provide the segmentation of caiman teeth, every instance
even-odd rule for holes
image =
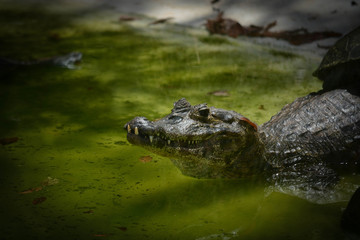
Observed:
[[[151,144],[153,141],[154,136],[149,136],[150,142]]]
[[[139,132],[138,127],[135,127],[135,132],[134,130],[135,134],[135,135],[139,135]]]
[[[127,126],[127,130],[129,134],[131,131],[131,129],[130,124]]]

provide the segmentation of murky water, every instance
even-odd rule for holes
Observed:
[[[183,176],[169,160],[128,144],[123,126],[130,118],[140,115],[155,119],[167,114],[176,100],[185,97],[193,104],[206,102],[211,106],[234,110],[241,113],[259,124],[265,122],[283,106],[298,97],[320,89],[322,84],[310,75],[320,61],[320,57],[300,55],[253,44],[245,39],[237,41],[221,37],[209,37],[205,31],[170,25],[148,26],[149,18],[138,16],[135,21],[123,23],[117,20],[121,14],[106,10],[91,10],[80,13],[42,10],[39,6],[33,8],[25,7],[11,8],[7,6],[0,9],[0,56],[16,59],[27,60],[80,51],[84,56],[81,66],[75,70],[47,67],[12,69],[0,72],[0,138],[20,138],[16,143],[0,146],[0,194],[1,238],[8,239],[229,239],[345,239],[339,225],[341,214],[347,202],[319,205],[279,193],[266,194],[266,186],[260,183],[237,180],[200,180]],[[225,89],[226,97],[208,94]]]

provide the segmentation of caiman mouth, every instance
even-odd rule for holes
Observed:
[[[130,143],[147,147],[162,149],[167,148],[172,148],[181,150],[190,149],[194,149],[202,147],[205,145],[211,144],[212,140],[217,135],[203,135],[180,137],[182,138],[172,136],[172,137],[168,136],[164,131],[160,129],[156,131],[155,130],[147,129],[142,128],[135,125],[127,124],[123,127],[127,130],[127,138]]]

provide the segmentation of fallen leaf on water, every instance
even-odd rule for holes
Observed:
[[[59,181],[59,180],[55,178],[48,177],[48,178],[44,180],[41,184],[41,186],[36,187],[25,190],[19,193],[20,194],[29,194],[33,192],[37,192],[43,189],[43,187],[54,185],[60,182]]]
[[[43,189],[42,186],[38,186],[40,187],[33,188],[26,190],[23,191],[18,194],[29,194],[30,193],[39,191]]]
[[[217,91],[209,92],[208,95],[221,96],[230,96],[229,92],[226,90],[219,90]]]
[[[28,194],[33,192],[35,190],[31,189],[27,189],[29,190],[25,190],[19,193],[20,194]]]
[[[12,137],[10,138],[4,138],[0,139],[0,144],[5,145],[6,145],[17,142],[19,139],[18,137]]]
[[[48,178],[46,179],[42,182],[42,186],[49,186],[54,185],[59,183],[59,180],[55,178],[50,177],[46,177]]]
[[[122,226],[118,227],[117,228],[123,231],[127,231],[127,227],[120,227]]]
[[[43,202],[48,198],[45,197],[38,197],[40,198],[35,198],[32,203],[35,205],[39,204]]]
[[[139,160],[144,163],[150,162],[152,159],[152,157],[150,156],[141,156]]]

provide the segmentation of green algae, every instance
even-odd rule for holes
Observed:
[[[299,97],[321,88],[321,83],[310,76],[319,59],[271,49],[247,42],[239,42],[220,37],[212,38],[202,31],[172,26],[169,32],[167,26],[148,27],[146,18],[133,23],[119,23],[115,12],[96,10],[79,13],[68,13],[19,7],[0,10],[0,51],[3,57],[25,60],[62,54],[72,51],[80,51],[85,55],[80,69],[74,70],[38,67],[34,68],[11,69],[0,73],[0,138],[19,137],[18,142],[0,147],[0,172],[1,192],[0,196],[1,236],[8,239],[94,239],[103,237],[110,239],[284,239],[338,239],[343,236],[338,224],[343,203],[321,206],[280,194],[264,195],[264,184],[257,182],[194,179],[182,175],[169,160],[127,143],[123,125],[131,118],[141,115],[153,120],[170,112],[173,102],[184,96],[193,104],[205,102],[212,106],[238,111],[259,124],[266,121],[286,104]],[[59,179],[59,183],[28,194],[19,193],[39,186],[48,177]],[[225,97],[214,96],[208,93],[226,89],[230,95]],[[151,155],[153,160],[146,163],[139,161],[140,157]],[[33,200],[40,197],[47,197],[43,203],[34,205]]]
[[[285,58],[291,59],[292,58],[300,57],[299,55],[289,52],[277,50],[271,49],[270,48],[269,53],[275,56],[279,56]]]
[[[230,42],[227,38],[218,36],[216,35],[212,35],[210,36],[202,36],[198,38],[199,40],[200,41],[207,44],[217,45],[222,44],[230,44]]]

